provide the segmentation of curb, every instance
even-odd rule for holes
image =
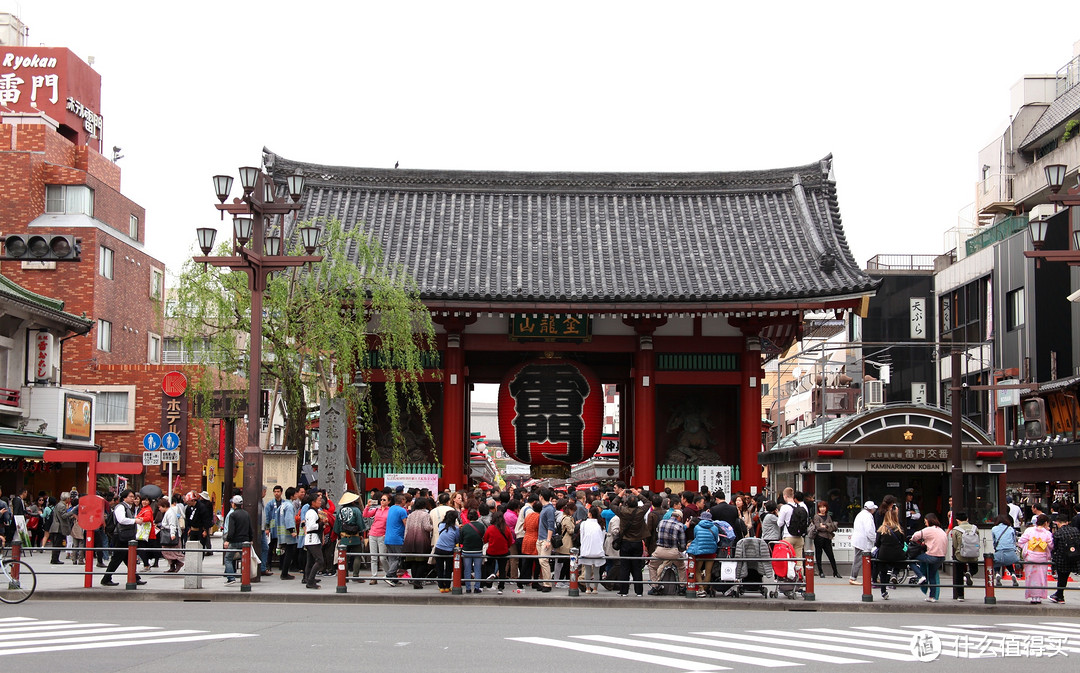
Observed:
[[[717,599],[688,600],[684,598],[649,597],[647,601],[628,597],[591,597],[585,600],[562,597],[537,597],[510,599],[494,596],[473,596],[463,600],[454,600],[442,595],[407,595],[339,594],[331,591],[300,594],[284,593],[244,593],[236,591],[130,591],[38,590],[31,600],[61,601],[186,602],[365,605],[415,606],[542,607],[547,608],[600,609],[646,607],[650,609],[722,611],[751,610],[781,612],[820,612],[993,615],[1053,616],[1080,617],[1080,607],[1053,605],[1035,606],[1022,602],[989,605],[978,603],[938,603],[933,606],[895,602],[851,603],[816,601]]]

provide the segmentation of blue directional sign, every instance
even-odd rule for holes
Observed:
[[[150,432],[146,434],[143,439],[143,445],[145,450],[150,451],[155,451],[161,448],[162,443],[162,439],[158,434]]]
[[[173,432],[167,432],[162,438],[164,448],[169,451],[176,450],[180,444],[180,439],[177,433]]]

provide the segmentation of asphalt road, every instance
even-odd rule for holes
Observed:
[[[495,606],[368,606],[364,605],[41,601],[0,608],[0,671],[142,671],[170,660],[169,669],[206,672],[246,670],[409,670],[413,671],[498,670],[525,665],[525,670],[595,670],[625,673],[677,673],[683,671],[756,671],[776,668],[803,671],[866,670],[963,671],[1005,670],[1030,663],[1042,671],[1075,671],[1080,654],[1080,620],[976,615],[816,613],[783,613],[748,610],[727,612],[656,610],[639,605],[610,610]],[[911,639],[925,628],[933,629],[939,641],[924,640],[923,657],[937,659],[921,663],[911,649]]]

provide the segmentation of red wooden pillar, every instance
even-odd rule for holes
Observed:
[[[655,357],[651,333],[653,329],[648,329],[648,333],[641,334],[643,327],[639,325],[639,345],[635,355],[635,365],[633,405],[634,439],[633,445],[634,457],[632,486],[647,486],[651,491],[656,489],[655,421],[656,411]]]
[[[466,483],[464,455],[465,419],[465,377],[464,352],[461,346],[462,335],[459,330],[447,333],[447,344],[444,352],[442,453],[443,475],[439,486],[447,489],[452,483],[457,490],[463,488]]]
[[[746,337],[742,357],[742,380],[740,386],[740,488],[748,491],[750,486],[763,487],[764,483],[760,477],[761,467],[756,460],[761,448],[761,385],[763,374],[761,362],[761,348],[760,339],[755,334],[745,333]]]

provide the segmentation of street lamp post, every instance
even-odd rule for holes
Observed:
[[[288,199],[276,197],[273,181],[261,169],[242,166],[239,170],[244,195],[227,203],[233,184],[232,176],[219,175],[213,177],[216,195],[219,201],[215,206],[223,219],[226,212],[233,216],[233,254],[224,256],[210,256],[217,230],[210,227],[198,228],[198,244],[204,255],[193,257],[193,261],[247,273],[251,302],[247,443],[244,449],[244,477],[243,492],[244,506],[254,523],[258,521],[258,502],[261,496],[263,457],[259,437],[263,295],[270,272],[322,261],[323,257],[313,254],[318,246],[319,228],[303,227],[300,231],[302,243],[308,255],[291,256],[281,254],[285,215],[299,211],[304,185],[302,174],[287,177]],[[271,234],[271,218],[278,217],[278,235]]]
[[[1055,209],[1059,206],[1069,207],[1069,221],[1071,249],[1065,250],[1043,250],[1048,229],[1048,218],[1040,217],[1029,221],[1028,228],[1035,251],[1024,251],[1025,257],[1036,259],[1037,265],[1043,261],[1056,262],[1064,262],[1074,266],[1080,265],[1080,226],[1076,226],[1077,212],[1071,209],[1075,206],[1080,206],[1080,178],[1075,186],[1062,192],[1068,167],[1062,163],[1045,166],[1046,181],[1050,190],[1049,201],[1055,204]]]

